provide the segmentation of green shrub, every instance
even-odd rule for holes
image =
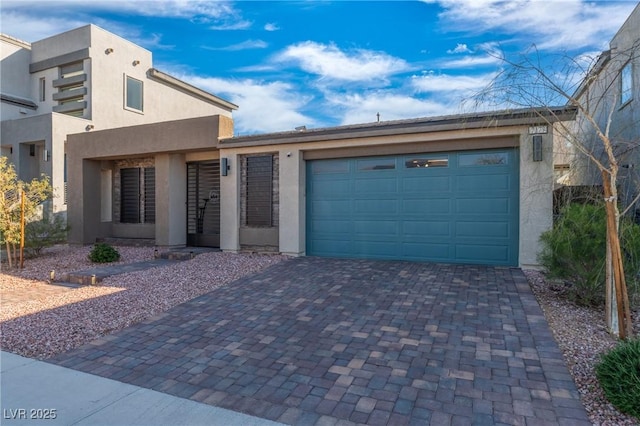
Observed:
[[[118,251],[113,247],[107,244],[103,243],[97,243],[90,252],[88,257],[91,262],[98,263],[107,263],[116,261],[120,259],[120,255]]]
[[[64,218],[56,214],[52,219],[46,219],[30,222],[25,227],[25,247],[28,254],[36,256],[40,254],[43,248],[66,242],[68,227]]]
[[[596,365],[595,371],[598,379],[608,400],[620,411],[640,419],[640,339],[636,338],[619,343],[616,347],[607,353],[601,356],[600,363]]]
[[[606,226],[606,215],[603,205],[571,204],[565,208],[552,229],[542,234],[541,238],[542,246],[539,261],[547,271],[550,277],[565,280],[568,284],[568,294],[577,303],[583,305],[601,305],[605,300]],[[627,286],[631,304],[637,303],[640,286],[638,275],[640,271],[640,226],[623,217],[620,222],[620,235]]]

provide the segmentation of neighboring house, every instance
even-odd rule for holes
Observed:
[[[88,25],[29,44],[6,35],[0,35],[1,69],[1,153],[14,164],[20,179],[29,180],[44,173],[50,177],[56,195],[50,208],[54,213],[67,211],[67,199],[73,195],[64,190],[71,178],[67,172],[68,158],[75,155],[67,145],[67,135],[74,133],[90,133],[104,130],[169,122],[173,124],[146,127],[150,133],[137,134],[137,139],[126,139],[127,147],[112,140],[108,143],[123,149],[101,165],[101,185],[96,193],[87,194],[96,199],[100,193],[112,192],[110,209],[103,205],[102,219],[114,216],[117,222],[152,228],[158,209],[151,200],[157,177],[154,181],[156,153],[162,150],[165,127],[183,126],[175,122],[200,118],[216,123],[220,121],[230,122],[232,112],[237,106],[153,68],[152,53],[141,47],[93,25]],[[175,147],[189,148],[184,138],[189,132],[175,135],[169,151],[175,151]],[[225,136],[232,135],[232,126],[224,125]],[[208,143],[213,146],[217,134],[209,135]],[[77,224],[70,220],[72,232]],[[124,156],[124,152],[135,152],[129,156]],[[206,146],[200,141],[200,150]],[[135,235],[124,231],[123,235]]]
[[[597,62],[579,89],[574,95],[587,110],[589,114],[597,123],[599,129],[604,132],[609,127],[608,133],[620,166],[618,182],[620,200],[627,207],[640,195],[640,3],[634,10],[610,42],[610,49],[602,53]],[[570,165],[570,171],[566,171],[561,183],[568,185],[602,185],[602,176],[594,162],[574,149],[567,160],[556,160],[556,171],[559,165]],[[598,136],[594,127],[583,113],[579,112],[576,118],[577,134],[580,140],[596,158],[608,167],[608,161],[601,141]],[[629,211],[640,220],[640,202],[636,201]]]

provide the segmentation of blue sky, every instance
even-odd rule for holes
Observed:
[[[371,122],[385,120],[433,116],[465,112],[462,102],[487,85],[500,69],[502,56],[512,58],[536,44],[542,55],[565,55],[582,58],[592,58],[602,51],[636,5],[634,1],[535,0],[312,1],[196,1],[182,0],[132,1],[128,0],[12,1],[1,2],[0,32],[31,42],[90,23],[126,38],[152,51],[155,67],[241,106],[234,114],[236,135],[284,131],[303,125],[312,128]]]

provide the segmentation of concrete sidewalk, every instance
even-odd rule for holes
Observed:
[[[0,352],[0,381],[1,386],[0,403],[2,414],[0,421],[2,425],[34,424],[37,420],[46,425],[236,425],[258,426],[279,425],[274,422],[151,390],[23,357],[7,352]]]

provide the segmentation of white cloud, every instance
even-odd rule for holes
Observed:
[[[444,74],[436,75],[414,76],[411,81],[412,85],[418,93],[448,92],[455,93],[469,93],[484,88],[495,78],[496,74],[491,72],[491,74],[477,75],[472,76],[466,75],[453,76]]]
[[[534,40],[540,49],[562,48],[573,49],[588,47],[604,48],[603,44],[607,42],[629,15],[635,6],[635,2],[607,2],[603,1],[596,3],[577,0],[552,1],[548,0],[513,0],[509,1],[499,0],[437,0],[444,10],[439,17],[455,29],[463,31],[489,31],[496,30]],[[431,0],[426,3],[435,3]]]
[[[174,74],[179,78],[205,90],[239,105],[239,109],[233,112],[235,133],[237,135],[291,130],[300,125],[314,125],[317,123],[310,117],[306,116],[298,111],[303,109],[310,100],[310,96],[303,96],[296,92],[290,84],[282,82],[265,82],[249,79],[235,80]]]
[[[457,110],[455,106],[426,99],[419,99],[411,96],[390,92],[375,92],[368,94],[353,94],[340,96],[336,95],[328,98],[336,108],[340,108],[342,116],[342,125],[376,122],[378,112],[381,121],[385,121],[450,114]]]
[[[242,20],[227,20],[221,23],[210,26],[209,29],[217,31],[244,30],[249,28],[254,24],[250,21]]]
[[[442,68],[454,69],[458,68],[474,68],[482,66],[487,66],[498,65],[502,63],[502,59],[499,57],[488,55],[468,55],[457,59],[443,62],[441,65]]]
[[[239,51],[251,49],[263,49],[268,47],[268,45],[265,41],[261,40],[246,40],[246,41],[232,45],[223,47],[216,47],[202,46],[202,48],[206,50],[221,51]]]
[[[447,50],[447,53],[451,54],[466,53],[472,53],[472,51],[468,48],[467,44],[464,44],[458,43],[454,49]]]
[[[264,27],[265,31],[271,32],[280,30],[280,28],[277,24],[273,23],[267,23]]]
[[[98,10],[124,12],[132,15],[211,19],[218,19],[238,14],[231,2],[219,0],[215,1],[205,0],[157,0],[138,2],[127,0],[95,0],[91,1],[81,0],[28,0],[10,1],[4,0],[3,9],[23,10],[27,11],[35,7],[47,4],[53,9],[65,6],[71,6],[74,10],[87,11],[93,11]]]
[[[4,10],[3,4],[1,27],[2,33],[9,35],[28,42],[34,42],[87,24],[87,22],[81,20],[51,17],[37,17],[28,15],[18,11]]]
[[[383,52],[359,49],[347,52],[341,50],[333,44],[328,45],[307,41],[290,46],[277,56],[275,60],[281,62],[295,62],[305,71],[327,79],[353,82],[364,81],[384,80],[391,75],[409,70],[409,66],[404,60],[388,55]]]

